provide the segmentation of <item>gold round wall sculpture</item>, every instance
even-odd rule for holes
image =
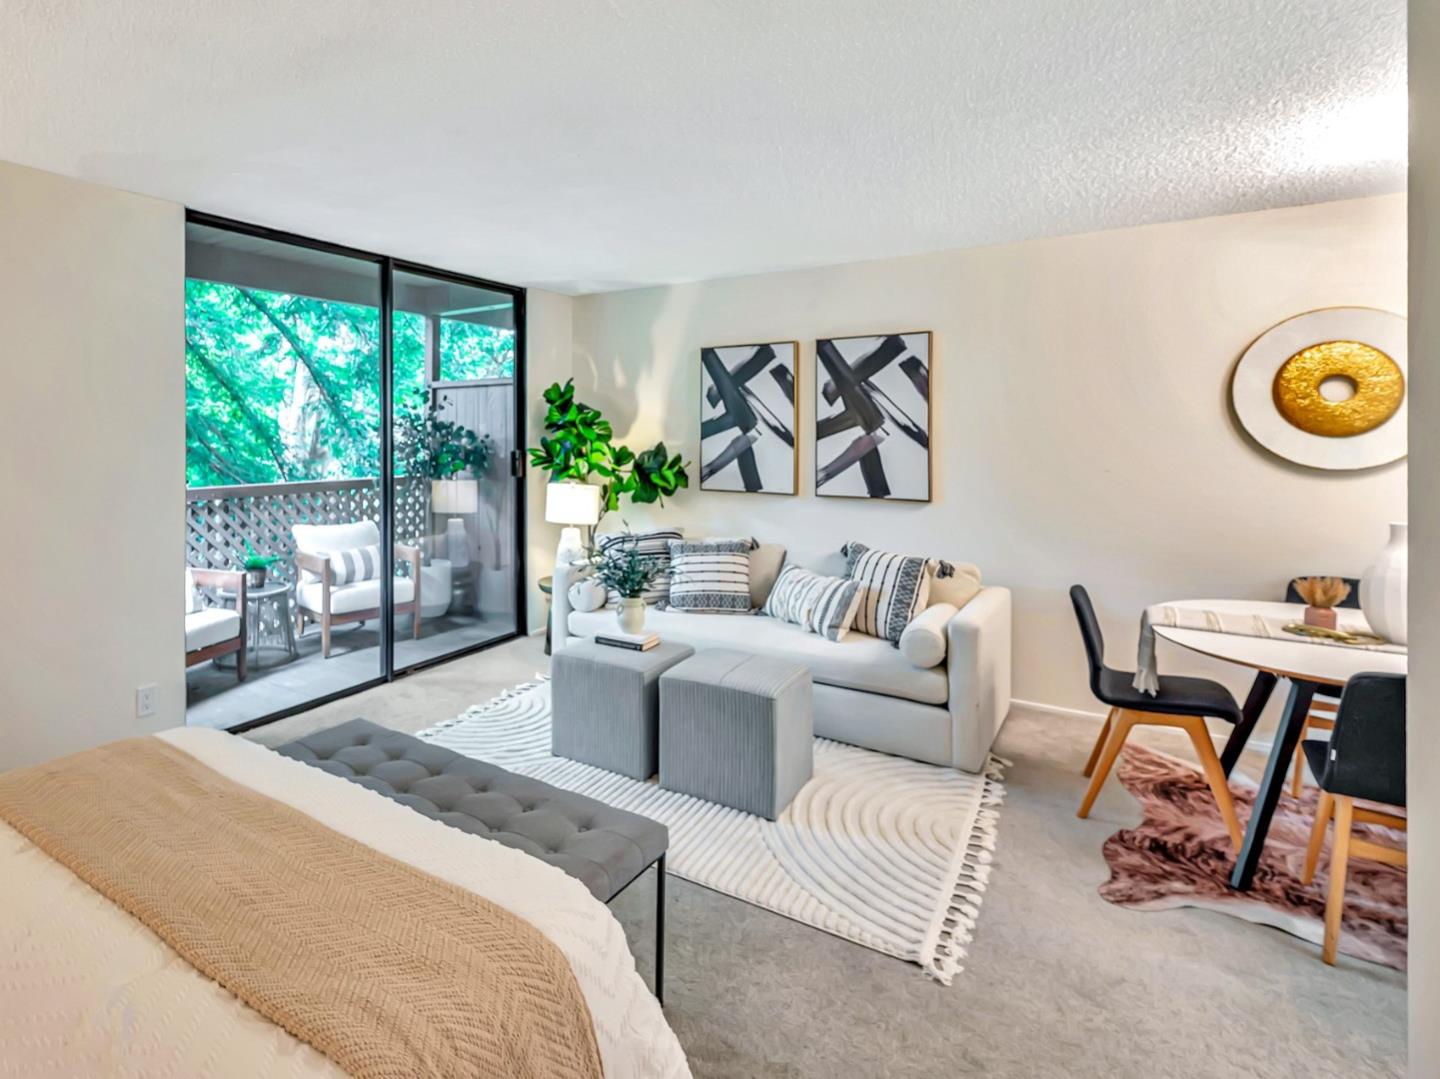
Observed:
[[[1382,351],[1356,341],[1328,341],[1305,348],[1287,359],[1275,376],[1273,391],[1275,403],[1284,418],[1304,432],[1332,437],[1347,437],[1371,431],[1391,418],[1402,403],[1406,381],[1397,363]],[[1324,393],[1323,386],[1332,379],[1348,386],[1348,392],[1334,399]]]
[[[1230,391],[1235,412],[1245,430],[1265,448],[1289,460],[1316,468],[1339,470],[1371,467],[1402,458],[1406,451],[1406,333],[1404,317],[1370,308],[1330,308],[1297,316],[1268,329],[1246,351],[1235,368]]]

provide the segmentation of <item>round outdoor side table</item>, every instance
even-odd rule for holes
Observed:
[[[285,658],[281,662],[299,657],[295,635],[291,601],[294,585],[279,581],[271,581],[258,588],[246,586],[246,622],[247,646],[250,663],[257,667],[261,666],[260,655],[262,649],[282,652]],[[233,590],[217,589],[216,594],[233,605],[237,595]]]

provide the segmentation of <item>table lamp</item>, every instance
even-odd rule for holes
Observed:
[[[446,554],[455,570],[466,568],[470,561],[468,544],[463,521],[459,515],[476,513],[478,509],[478,482],[472,479],[432,480],[431,510],[438,515],[450,515],[446,525]]]
[[[557,565],[569,564],[585,556],[587,551],[578,526],[593,526],[599,522],[601,489],[597,486],[569,481],[550,482],[546,488],[546,504],[545,517],[547,522],[563,525],[556,553]]]

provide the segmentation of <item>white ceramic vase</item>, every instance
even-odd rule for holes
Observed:
[[[1408,526],[1403,523],[1391,523],[1389,541],[1375,561],[1365,572],[1360,583],[1360,603],[1362,611],[1373,632],[1396,644],[1405,644],[1407,640],[1408,534]]]
[[[621,598],[617,617],[621,631],[628,634],[640,634],[644,628],[646,613],[644,599],[638,598]]]

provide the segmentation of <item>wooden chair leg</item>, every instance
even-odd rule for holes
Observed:
[[[1334,798],[1329,792],[1321,791],[1303,868],[1301,878],[1302,883],[1308,885],[1313,881],[1318,863],[1319,856],[1323,847],[1324,839],[1334,808]]]
[[[420,608],[417,601],[412,611],[412,639],[419,639],[421,635],[421,626],[422,618]]]
[[[1293,770],[1290,793],[1292,797],[1299,798],[1303,789],[1303,780],[1305,764],[1304,752],[1302,746],[1311,724],[1311,720],[1308,715],[1301,728],[1300,739],[1296,746],[1293,756]]]
[[[1112,707],[1109,711],[1093,747],[1082,774],[1087,778],[1092,775],[1097,761],[1109,735],[1117,709]]]
[[[1136,718],[1126,711],[1117,709],[1111,729],[1100,758],[1094,770],[1089,787],[1077,812],[1079,818],[1086,818],[1115,761],[1131,729],[1136,723]]]
[[[1341,928],[1353,819],[1353,801],[1349,796],[1337,795],[1334,799],[1335,827],[1329,871],[1330,875],[1328,895],[1325,912],[1325,930],[1322,957],[1325,964],[1335,965]]]
[[[328,618],[322,618],[321,625],[322,657],[327,659],[330,657],[331,643],[331,625]]]
[[[1238,854],[1243,842],[1243,833],[1239,824],[1228,782],[1207,727],[1202,717],[1190,717],[1184,728],[1190,737],[1226,828]]]

